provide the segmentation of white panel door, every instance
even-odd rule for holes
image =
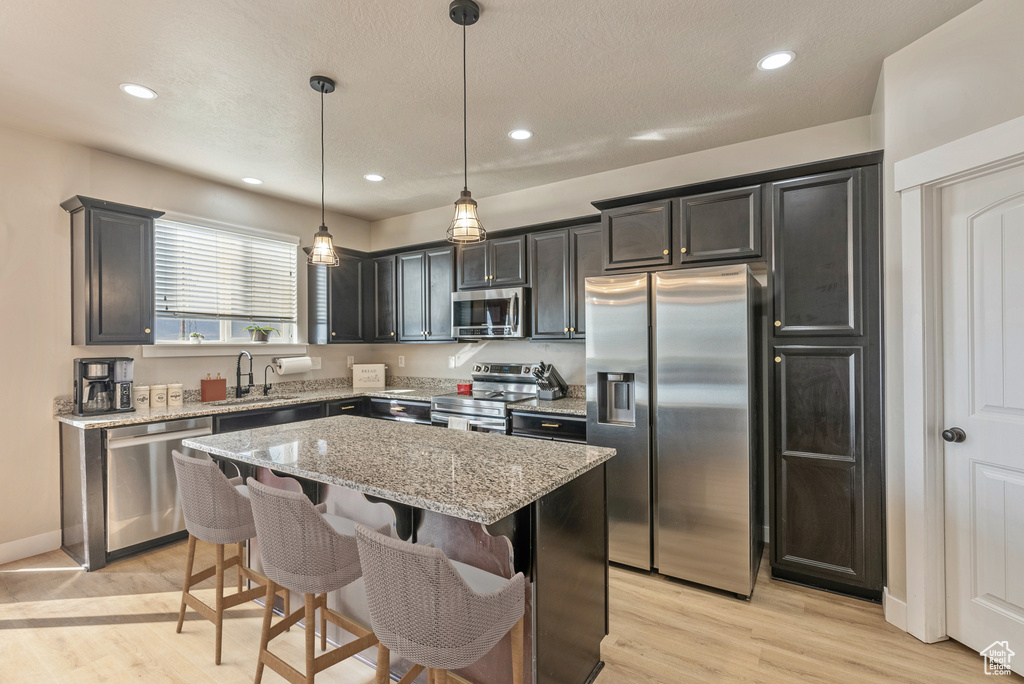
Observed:
[[[1017,654],[1010,667],[1017,672],[1024,672],[1024,168],[1013,168],[959,183],[942,190],[943,243],[944,405],[946,428],[961,428],[967,439],[945,443],[947,629],[949,636],[981,652],[997,641],[1006,641]]]

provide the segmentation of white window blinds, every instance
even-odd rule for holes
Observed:
[[[296,283],[297,247],[294,243],[159,219],[155,224],[155,278],[156,312],[159,317],[217,318],[249,319],[259,323],[296,321],[297,303]]]

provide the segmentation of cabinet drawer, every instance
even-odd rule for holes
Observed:
[[[562,415],[512,412],[512,434],[522,436],[543,437],[559,441],[586,443],[586,422],[585,418],[570,417]]]
[[[340,400],[331,401],[326,403],[326,416],[346,415],[366,416],[366,400],[363,398],[354,398],[356,399]]]
[[[218,434],[256,428],[316,419],[324,417],[324,405],[319,403],[277,408],[273,408],[261,410],[253,410],[220,416],[214,416],[214,432]]]
[[[380,398],[371,398],[369,416],[373,418],[399,420],[426,424],[430,424],[430,402],[414,402]]]

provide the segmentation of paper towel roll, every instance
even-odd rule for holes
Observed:
[[[280,375],[299,373],[306,372],[312,369],[312,359],[307,356],[302,356],[298,357],[292,357],[274,358],[275,371]]]

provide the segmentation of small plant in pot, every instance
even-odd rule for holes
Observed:
[[[279,330],[275,328],[267,326],[261,326],[254,324],[242,329],[250,332],[252,342],[257,343],[266,343],[270,334],[275,333],[281,334]]]
[[[203,334],[196,332],[192,332],[189,337],[190,344],[199,344],[206,338]]]

